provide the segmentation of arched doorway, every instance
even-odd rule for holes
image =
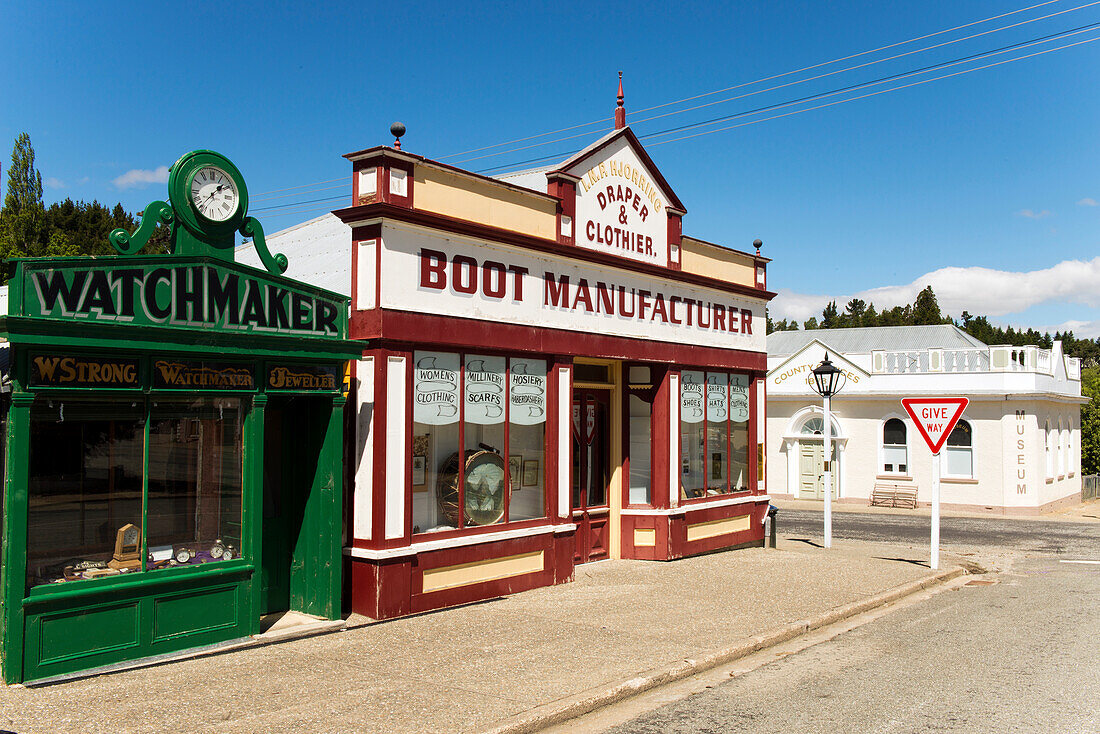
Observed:
[[[800,411],[791,418],[785,438],[788,454],[787,493],[799,499],[824,500],[824,471],[825,467],[824,436],[824,418],[821,408],[811,407]],[[844,449],[847,439],[835,415],[831,414],[832,494],[833,500],[843,496],[843,461]]]

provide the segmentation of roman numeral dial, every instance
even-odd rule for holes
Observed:
[[[237,212],[239,205],[239,192],[231,176],[219,168],[212,166],[207,166],[198,170],[191,180],[190,195],[193,206],[200,215],[213,222],[225,222]]]

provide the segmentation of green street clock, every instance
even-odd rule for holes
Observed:
[[[173,253],[177,255],[202,255],[233,261],[237,233],[253,239],[256,251],[267,270],[274,274],[283,274],[288,264],[283,255],[272,256],[268,250],[262,227],[256,219],[247,215],[248,195],[244,179],[237,167],[225,156],[211,150],[195,150],[184,155],[171,166],[168,183],[169,203],[155,200],[146,207],[138,230],[132,234],[121,229],[113,231],[109,239],[121,254],[134,254],[146,244],[159,222],[171,227]]]

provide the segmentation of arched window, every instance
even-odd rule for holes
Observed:
[[[972,428],[968,422],[960,419],[946,441],[947,468],[946,475],[954,477],[973,478],[973,470]]]
[[[897,418],[891,418],[884,423],[882,436],[883,452],[883,461],[882,470],[887,473],[896,473],[907,474],[907,435],[905,423]]]
[[[800,432],[805,435],[823,435],[824,431],[824,422],[822,416],[813,416],[806,420],[803,424]]]
[[[1054,440],[1053,433],[1050,421],[1047,420],[1045,426],[1045,451],[1046,479],[1051,480],[1054,478]]]

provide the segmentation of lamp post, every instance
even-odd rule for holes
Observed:
[[[826,353],[823,361],[812,370],[812,386],[823,399],[824,434],[824,493],[825,497],[824,524],[824,547],[831,548],[832,524],[831,499],[832,486],[831,475],[831,435],[830,398],[838,392],[846,382],[846,375],[830,361]]]

